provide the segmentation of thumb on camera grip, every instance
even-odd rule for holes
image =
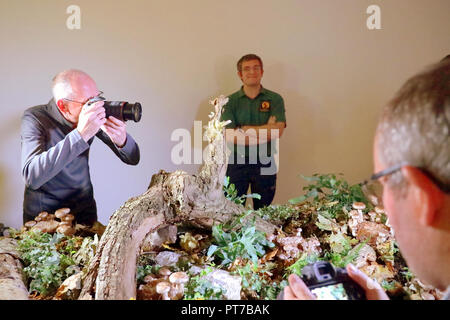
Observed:
[[[376,287],[376,283],[369,277],[361,271],[358,269],[352,264],[348,264],[347,267],[347,271],[348,271],[351,278],[356,282],[363,288],[366,289],[378,289],[378,287]]]
[[[295,274],[291,274],[288,278],[289,286],[284,289],[288,289],[283,293],[285,293],[285,299],[287,298],[286,296],[290,296],[291,295],[295,296],[296,299],[305,300],[315,300],[316,297],[314,296],[306,285],[302,280],[300,277]],[[289,298],[292,299],[294,298]]]
[[[382,300],[389,299],[388,297],[377,281],[372,279],[363,272],[358,269],[352,264],[347,264],[347,270],[350,277],[359,285],[363,288],[366,293],[366,298],[369,300]]]

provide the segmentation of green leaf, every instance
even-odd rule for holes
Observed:
[[[330,220],[320,214],[317,215],[318,220],[316,223],[317,227],[322,230],[328,231],[332,231],[333,229],[333,221]]]
[[[305,251],[296,262],[287,268],[288,272],[294,273],[300,276],[302,275],[302,270],[306,265],[311,264],[315,262],[320,258],[317,254],[309,254]]]
[[[261,195],[256,193],[251,193],[253,194],[243,195],[243,196],[247,198],[253,198],[261,200],[259,199],[261,199]]]
[[[213,243],[208,250],[207,256],[209,257],[214,256],[221,260],[221,264],[226,266],[234,261],[238,257],[251,259],[251,260],[256,262],[259,257],[265,254],[265,247],[270,247],[274,245],[266,239],[264,233],[258,231],[254,225],[255,220],[249,221],[245,224],[241,223],[248,214],[253,212],[250,210],[245,213],[234,220],[226,223],[217,225],[213,227]],[[227,232],[225,230],[231,228],[238,227],[238,229]]]
[[[294,205],[305,201],[308,197],[304,195],[302,196],[300,196],[289,200],[287,201],[291,204],[295,204]]]
[[[61,234],[56,234],[52,235],[45,233],[28,231],[21,234],[18,243],[18,249],[25,266],[24,270],[25,274],[30,280],[30,291],[36,291],[45,296],[53,294],[67,276],[74,270],[71,266],[75,265],[70,253],[74,248],[75,242]],[[62,240],[68,240],[61,244]]]

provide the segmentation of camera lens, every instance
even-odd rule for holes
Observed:
[[[123,111],[123,118],[126,120],[132,120],[135,122],[139,122],[141,118],[142,112],[142,108],[140,103],[131,104],[128,103],[124,105]]]
[[[106,113],[106,117],[112,116],[122,121],[132,120],[136,122],[140,121],[142,114],[142,108],[140,103],[131,104],[127,102],[119,101],[105,101],[104,106]]]

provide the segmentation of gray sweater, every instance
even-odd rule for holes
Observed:
[[[72,124],[64,118],[52,98],[47,105],[40,105],[27,109],[22,116],[21,133],[21,146],[22,150],[21,159],[22,175],[25,182],[25,188],[23,208],[24,220],[28,220],[35,216],[42,211],[47,211],[51,213],[58,208],[69,207],[76,216],[77,221],[91,223],[96,220],[96,204],[94,198],[88,163],[90,146],[93,142],[94,136],[86,143]],[[127,133],[126,143],[123,148],[118,148],[103,131],[99,130],[96,136],[111,148],[114,153],[125,163],[135,165],[139,162],[140,156],[139,149],[133,138]]]

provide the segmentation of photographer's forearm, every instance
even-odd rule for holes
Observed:
[[[125,144],[122,148],[118,148],[121,154],[124,156],[125,160],[121,158],[123,162],[124,162],[131,165],[136,165],[139,163],[140,159],[140,151],[138,145],[130,134],[127,133],[126,143]]]
[[[127,134],[125,145],[121,148],[115,145],[105,132],[101,130],[95,135],[102,141],[120,158],[122,162],[132,165],[137,165],[140,160],[140,153],[139,148],[137,144],[131,135]]]

